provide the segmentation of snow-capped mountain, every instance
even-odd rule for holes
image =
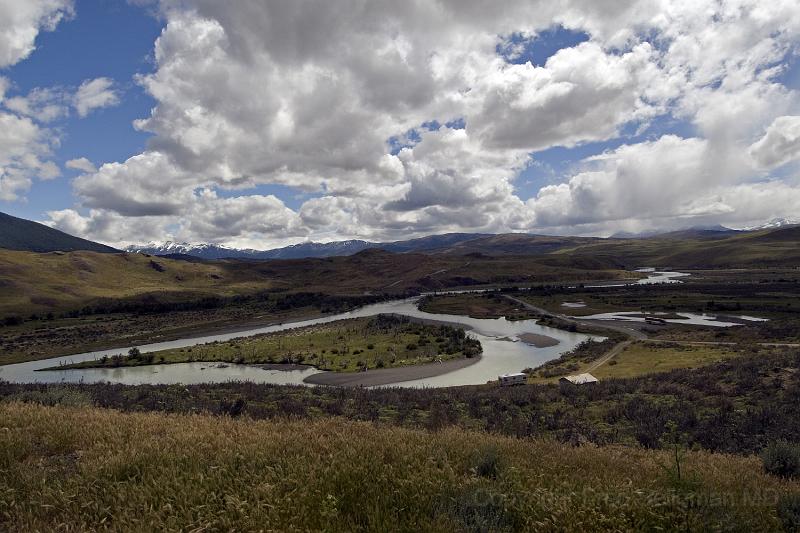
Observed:
[[[353,254],[366,248],[376,246],[376,244],[358,240],[352,240],[327,243],[305,243],[269,250],[239,249],[220,245],[203,243],[199,244],[168,242],[162,244],[152,243],[142,246],[128,246],[125,251],[151,254],[160,256],[177,254],[182,255],[188,255],[205,259],[223,259],[227,258],[254,259],[286,259],[312,257],[324,257]]]
[[[126,251],[162,256],[169,255],[187,255],[204,259],[224,259],[228,258],[247,259],[285,259],[316,258],[352,255],[369,248],[379,248],[399,253],[439,249],[472,239],[487,236],[483,234],[450,233],[450,234],[436,235],[409,240],[384,243],[359,240],[349,240],[324,243],[309,242],[268,250],[239,249],[213,244],[196,244],[169,242],[127,247]]]
[[[768,229],[773,229],[792,226],[800,225],[800,219],[780,217],[778,218],[774,218],[767,222],[763,224],[745,228],[742,228],[746,231],[754,231]]]

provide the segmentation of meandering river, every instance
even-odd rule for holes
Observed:
[[[504,318],[494,319],[478,319],[465,316],[427,313],[417,308],[418,297],[401,300],[379,303],[336,315],[290,323],[253,328],[244,331],[192,337],[136,346],[143,352],[186,347],[205,343],[280,331],[352,318],[367,317],[388,313],[464,325],[483,344],[483,355],[477,363],[439,376],[418,380],[400,382],[392,385],[415,387],[425,386],[436,387],[481,384],[502,374],[518,372],[528,367],[535,367],[572,349],[590,336],[551,328],[537,324],[535,320],[509,321]],[[3,366],[0,366],[0,379],[12,382],[62,382],[87,383],[104,382],[126,384],[182,384],[213,383],[244,380],[260,383],[283,384],[301,384],[308,376],[321,372],[313,368],[298,370],[270,370],[247,365],[227,365],[205,362],[200,362],[116,368],[43,371],[44,368],[96,359],[103,356],[128,352],[128,348],[116,348]],[[558,345],[540,348],[521,342],[517,337],[524,333],[532,333],[549,336],[559,341]],[[649,271],[650,277],[636,282],[675,282],[683,273]]]
[[[336,315],[284,324],[253,328],[249,330],[174,340],[137,346],[143,352],[186,347],[216,341],[221,341],[336,321],[391,313],[405,316],[460,324],[470,329],[470,334],[482,342],[484,354],[477,363],[437,377],[401,383],[408,386],[452,386],[484,383],[500,374],[520,371],[527,367],[535,367],[573,348],[588,336],[538,325],[535,320],[509,321],[504,318],[494,319],[477,319],[465,316],[427,313],[417,308],[418,297],[379,303]],[[321,371],[311,368],[300,370],[269,370],[246,365],[221,365],[205,362],[184,363],[131,367],[42,371],[44,368],[96,359],[103,356],[128,352],[126,348],[117,348],[4,366],[0,367],[0,379],[12,382],[104,382],[128,384],[185,384],[223,382],[234,380],[247,380],[259,383],[288,384],[300,384],[307,377]],[[558,339],[559,345],[545,348],[538,348],[519,341],[516,337],[523,333],[536,333]]]

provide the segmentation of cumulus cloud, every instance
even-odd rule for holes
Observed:
[[[97,171],[97,169],[93,163],[88,159],[84,157],[80,157],[82,158],[73,159],[66,161],[65,166],[72,169],[79,170],[85,173],[93,173]]]
[[[66,101],[66,97],[63,91],[57,88],[35,88],[24,96],[17,96],[6,98],[3,103],[6,108],[20,115],[30,117],[40,122],[48,123],[64,117],[68,114],[69,108]]]
[[[772,168],[782,165],[800,157],[800,116],[782,116],[775,119],[768,127],[764,136],[750,147],[750,153],[760,166],[767,168]]]
[[[84,81],[78,88],[73,98],[73,103],[77,112],[80,117],[85,117],[93,110],[117,105],[119,102],[119,97],[116,91],[113,87],[115,83],[110,78],[104,77]]]
[[[716,157],[707,140],[696,138],[685,139],[672,135],[666,135],[655,141],[623,146],[614,151],[585,160],[585,169],[570,178],[568,182],[542,188],[535,199],[527,202],[534,213],[536,226],[564,226],[638,218],[644,214],[647,218],[663,218],[687,215],[709,215],[717,206],[697,202],[698,193],[712,188],[724,178],[715,172]],[[695,194],[687,195],[686,190],[692,190]]]
[[[689,3],[642,0],[614,3],[573,0],[558,3],[515,0],[499,4],[457,1],[396,3],[389,0],[285,3],[245,0],[229,5],[210,0],[162,0],[159,4],[166,26],[154,46],[155,70],[137,80],[157,102],[150,115],[135,122],[136,128],[153,134],[146,151],[123,162],[107,163],[75,180],[74,188],[92,220],[115,220],[102,227],[106,234],[125,220],[139,219],[148,236],[161,223],[163,236],[181,233],[190,239],[233,242],[301,238],[391,238],[442,231],[472,230],[491,231],[601,231],[653,221],[666,225],[693,220],[738,220],[771,210],[767,203],[756,209],[736,200],[735,192],[749,191],[760,201],[782,187],[794,191],[792,182],[764,181],[764,170],[796,157],[794,122],[800,103],[797,92],[777,81],[800,36],[800,5],[789,0],[764,4],[755,0],[701,0]],[[544,150],[612,140],[617,148],[584,159],[575,170],[525,202],[516,189],[517,176]],[[501,55],[511,34],[531,39],[556,24],[588,34],[589,41],[557,51],[542,64],[511,64]],[[262,184],[284,185],[312,195],[295,213],[276,197],[235,193]],[[648,130],[662,118],[686,125],[683,136]],[[269,216],[249,216],[247,210],[269,212]],[[114,88],[97,84],[99,95]]]
[[[616,136],[618,128],[627,122],[646,119],[654,115],[658,108],[645,98],[646,90],[658,77],[658,71],[651,65],[655,58],[652,48],[648,43],[639,44],[629,52],[619,55],[608,54],[598,43],[590,42],[561,50],[551,57],[543,67],[536,67],[528,63],[521,65],[508,65],[485,77],[479,84],[478,113],[470,114],[469,127],[491,147],[500,146],[526,149],[535,152],[555,145],[572,146],[581,142],[606,139]]]
[[[52,162],[47,160],[52,151],[51,136],[47,131],[40,128],[28,117],[22,117],[0,111],[0,200],[11,201],[18,199],[21,194],[28,190],[34,178],[47,179],[53,179],[60,174],[58,167]]]
[[[73,14],[72,0],[0,0],[0,69],[12,65],[26,58],[35,49],[35,39],[40,31],[52,31],[62,19]]]
[[[34,178],[47,180],[57,177],[60,173],[59,169],[49,158],[58,139],[54,132],[39,126],[34,120],[47,122],[64,115],[57,92],[46,90],[34,90],[25,97],[8,97],[7,93],[11,85],[8,78],[0,76],[0,103],[6,110],[0,109],[0,200],[9,201],[17,200],[29,189]],[[40,31],[52,31],[63,18],[72,15],[72,0],[31,0],[24,2],[16,2],[12,0],[0,0],[0,68],[11,66],[28,56],[33,50],[36,37]]]

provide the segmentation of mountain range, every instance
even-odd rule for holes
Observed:
[[[774,219],[760,226],[737,230],[721,226],[695,226],[676,231],[662,232],[653,231],[636,234],[617,233],[610,238],[533,235],[518,233],[507,234],[451,233],[393,242],[376,242],[361,240],[350,240],[321,243],[311,242],[267,250],[239,249],[213,244],[166,243],[127,247],[124,251],[189,260],[244,259],[249,260],[323,258],[353,255],[366,250],[377,249],[395,253],[418,253],[452,255],[490,255],[495,256],[551,254],[560,250],[589,251],[602,254],[614,249],[622,258],[636,249],[624,243],[634,244],[638,241],[675,241],[705,243],[727,242],[737,236],[756,235],[763,231],[800,227],[796,219]],[[0,248],[37,252],[84,250],[105,253],[121,252],[114,248],[70,235],[42,224],[0,213]]]
[[[319,258],[352,255],[367,249],[380,249],[397,253],[430,251],[445,248],[475,239],[489,236],[484,234],[452,233],[407,240],[383,243],[360,240],[349,240],[324,243],[309,242],[268,250],[240,249],[211,244],[194,244],[169,242],[162,244],[153,243],[143,246],[128,246],[125,251],[162,256],[184,255],[198,257],[204,259],[224,259],[229,258],[258,260],[279,259]]]

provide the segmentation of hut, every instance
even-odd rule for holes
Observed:
[[[571,375],[560,378],[559,382],[563,384],[581,385],[598,383],[598,379],[589,373],[583,373],[581,374]]]

